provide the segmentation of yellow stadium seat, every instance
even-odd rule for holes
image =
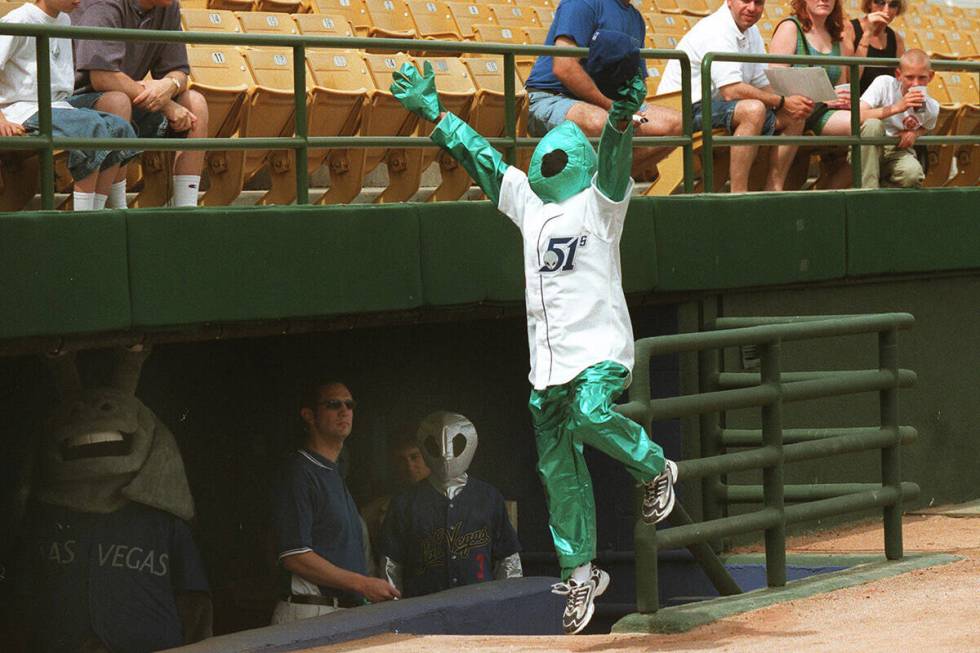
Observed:
[[[764,41],[768,42],[771,38],[779,22],[774,21],[764,15],[756,24],[761,36],[763,37]]]
[[[236,16],[242,28],[242,33],[255,34],[263,34],[294,35],[298,33],[298,29],[291,16],[272,12],[236,12]]]
[[[261,12],[296,13],[301,11],[302,5],[301,0],[255,0],[254,10]]]
[[[656,13],[644,13],[644,18],[649,31],[656,33],[675,34],[683,35],[689,28],[688,19],[680,15]]]
[[[210,9],[216,9],[232,11],[249,11],[253,8],[254,2],[253,0],[207,0],[207,7]]]
[[[791,11],[787,6],[773,5],[769,5],[767,4],[764,10],[763,17],[769,20],[775,25],[781,21],[792,16]]]
[[[659,13],[680,13],[680,10],[677,4],[676,0],[652,0],[644,7],[646,11],[650,11],[651,9]]]
[[[539,6],[531,4],[533,5],[527,5],[527,8],[536,15],[538,25],[542,28],[546,30],[550,27],[554,19],[555,12],[554,8],[547,6]]]
[[[942,76],[937,74],[928,86],[928,92],[931,97],[940,103],[940,109],[935,128],[931,133],[936,135],[952,134],[956,118],[962,106],[955,103],[950,96]],[[955,152],[955,145],[931,145],[927,147],[928,157],[928,166],[924,186],[936,187],[945,185],[950,175],[951,165]]]
[[[368,17],[371,22],[368,32],[370,37],[415,39],[417,35],[415,24],[406,4],[401,0],[363,0]]]
[[[503,69],[500,57],[482,56],[462,60],[469,70],[477,90],[470,114],[470,124],[480,133],[487,137],[500,137],[505,135],[505,103]],[[526,133],[526,113],[527,95],[522,86],[521,81],[518,77],[515,81],[516,100],[517,134]],[[531,153],[530,148],[518,151],[517,165],[526,169]],[[434,200],[442,197],[432,196]]]
[[[486,5],[494,16],[494,22],[504,27],[509,27],[515,30],[519,30],[527,26],[538,26],[538,18],[536,13],[520,6],[507,4],[493,3]]]
[[[952,53],[952,49],[941,32],[931,30],[920,30],[910,30],[906,36],[907,47],[912,48],[920,48],[929,54],[930,57],[937,58],[956,58]]]
[[[353,26],[358,36],[367,36],[371,24],[362,0],[306,0],[307,13],[345,16]]]
[[[646,47],[654,49],[671,50],[676,50],[678,44],[681,39],[681,35],[654,33],[648,33],[646,36]]]
[[[413,18],[418,31],[418,35],[422,38],[437,40],[461,40],[459,30],[446,3],[441,0],[408,0],[407,4],[409,12]]]
[[[350,22],[345,16],[325,14],[321,15],[313,14],[293,14],[292,18],[296,25],[298,32],[305,35],[328,36],[341,36],[352,37],[355,33],[354,29]]]
[[[941,75],[952,100],[961,104],[951,133],[975,136],[980,135],[980,97],[975,74],[955,72],[945,72],[936,74]],[[957,165],[956,175],[946,183],[950,186],[976,186],[980,181],[980,146],[968,144],[955,145],[954,155]]]
[[[185,0],[179,4],[182,11],[186,9],[207,9],[207,0]]]
[[[226,10],[194,9],[183,9],[181,13],[181,23],[183,31],[212,31],[236,33],[241,31],[241,26],[233,12]]]
[[[524,43],[531,45],[545,45],[548,32],[549,31],[547,27],[523,27],[524,39]]]
[[[713,11],[707,0],[675,0],[677,8],[677,12],[691,16],[703,17],[709,15]]]
[[[239,131],[245,100],[253,81],[243,57],[236,47],[205,44],[198,45],[189,44],[187,48],[188,60],[191,68],[190,87],[203,95],[207,101],[209,112],[209,137],[232,137]],[[241,193],[244,158],[244,151],[209,151],[206,156],[206,168],[211,184],[201,200],[202,205],[225,205],[230,203]]]
[[[902,21],[908,29],[917,30],[929,30],[933,29],[932,19],[927,15],[923,15],[912,13],[902,15]]]
[[[491,24],[495,22],[492,14],[486,6],[473,3],[457,2],[446,2],[447,6],[455,21],[458,27],[460,35],[463,39],[472,40],[476,39],[473,30],[473,26],[477,24]]]
[[[964,59],[970,59],[978,56],[978,50],[971,34],[961,32],[955,29],[952,29],[942,32],[950,48],[949,54],[951,58]]]
[[[494,24],[477,24],[472,27],[477,42],[495,43],[524,44],[526,38],[523,30],[516,28]]]

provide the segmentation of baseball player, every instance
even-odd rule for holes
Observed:
[[[477,448],[478,436],[474,425],[463,415],[439,411],[427,416],[418,428],[417,443],[431,471],[429,477],[393,498],[382,528],[381,549],[386,576],[402,593],[403,597],[420,596],[463,585],[522,576],[519,541],[506,513],[503,497],[495,487],[468,474],[468,469]]]
[[[430,62],[425,63],[423,76],[407,62],[393,75],[392,94],[410,111],[436,124],[430,138],[459,162],[492,201],[522,231],[532,391],[529,403],[536,435],[538,470],[547,493],[551,530],[564,580],[552,589],[567,596],[562,626],[568,634],[579,633],[592,618],[595,597],[607,590],[609,575],[591,564],[596,546],[595,503],[581,446],[588,444],[621,462],[644,489],[642,520],[653,525],[673,509],[677,468],[648,437],[642,427],[613,411],[612,403],[629,384],[634,357],[632,329],[621,282],[619,245],[631,189],[633,117],[645,98],[646,87],[639,74],[625,84],[611,109],[596,152],[578,127],[569,120],[548,132],[534,149],[527,175],[504,162],[500,153],[463,121],[440,106]]]

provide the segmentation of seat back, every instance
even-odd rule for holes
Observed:
[[[549,31],[547,27],[524,27],[523,31],[525,38],[524,40],[525,44],[534,45],[544,45]]]
[[[210,9],[219,9],[231,11],[249,11],[253,8],[254,2],[253,0],[207,0],[207,7]]]
[[[318,14],[339,15],[345,16],[353,26],[358,36],[367,36],[371,24],[362,0],[307,0],[308,13]]]
[[[656,49],[675,50],[682,36],[674,34],[654,33],[648,33],[646,36],[646,47]]]
[[[918,29],[911,30],[907,36],[907,40],[911,47],[916,47],[920,48],[928,53],[930,57],[950,58],[952,49],[942,33],[929,29]]]
[[[308,115],[310,136],[333,136],[354,135],[358,133],[360,114],[369,94],[374,92],[375,84],[367,69],[361,52],[356,50],[310,50],[307,54],[307,65],[311,79],[311,93]],[[319,158],[324,158],[321,151]]]
[[[644,19],[649,31],[656,33],[675,34],[679,34],[683,35],[689,28],[688,19],[682,15],[658,13],[659,12],[649,12],[644,14]]]
[[[419,37],[440,40],[461,40],[455,20],[445,2],[441,0],[408,0],[406,4],[416,26]]]
[[[234,12],[240,24],[243,33],[254,34],[265,34],[294,35],[298,33],[296,24],[289,15],[271,12]]]
[[[941,79],[952,102],[955,103],[971,105],[980,105],[980,94],[978,91],[975,74],[963,72],[951,72],[944,71],[936,73],[936,77]]]
[[[403,0],[364,0],[364,5],[371,24],[368,35],[373,36],[391,38],[416,38],[417,30],[414,21]]]
[[[495,22],[493,15],[486,6],[473,3],[459,2],[447,2],[446,4],[458,27],[460,36],[465,39],[474,39],[475,35],[472,27],[477,24],[491,24]]]
[[[519,30],[527,26],[539,26],[537,13],[515,4],[491,3],[486,5],[489,9],[494,18],[494,22],[500,25]]]
[[[0,2],[0,17],[4,16],[26,3],[22,2]]]
[[[686,15],[703,17],[708,15],[713,11],[706,0],[675,0],[679,12]]]
[[[190,86],[204,96],[208,105],[209,114],[208,137],[226,137],[232,135],[238,131],[241,110],[246,96],[253,81],[244,59],[239,51],[234,46],[203,44],[187,44],[187,56],[191,71],[189,76]]]
[[[302,0],[255,0],[254,6],[254,10],[261,12],[273,12],[293,14],[302,11]]]
[[[189,31],[205,32],[209,31],[226,32],[241,32],[241,25],[232,11],[211,9],[182,9],[180,15],[182,30]]]
[[[477,24],[473,26],[473,32],[476,38],[476,41],[488,43],[524,44],[525,40],[525,35],[523,30],[496,24]]]
[[[292,18],[299,33],[307,35],[332,36],[343,36],[352,37],[355,33],[354,29],[347,17],[340,15],[294,14]]]
[[[550,6],[538,6],[533,5],[526,7],[537,16],[537,25],[545,30],[549,29],[554,20],[555,14],[555,9]]]

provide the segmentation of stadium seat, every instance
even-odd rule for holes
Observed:
[[[673,34],[678,34],[682,35],[688,31],[689,27],[688,19],[685,16],[650,12],[643,15],[649,31],[654,33]]]
[[[207,0],[184,0],[180,5],[181,11],[188,9],[207,9]]]
[[[520,6],[508,4],[493,3],[487,5],[494,18],[494,22],[503,27],[508,27],[515,30],[520,30],[527,26],[539,26],[538,18],[536,13]]]
[[[980,54],[980,50],[977,45],[977,38],[972,34],[968,32],[962,32],[956,29],[952,29],[944,32],[944,36],[951,49],[950,54],[957,59],[972,59],[977,58]]]
[[[199,9],[182,9],[181,14],[181,24],[184,31],[212,31],[236,33],[241,31],[241,25],[232,11],[224,10]]]
[[[207,0],[207,6],[209,9],[213,9],[233,11],[251,11],[254,4],[253,0]]]
[[[941,77],[951,100],[960,106],[951,132],[960,135],[980,135],[980,95],[975,74],[960,72],[939,72],[936,77]],[[950,186],[974,186],[980,182],[980,146],[969,144],[955,145],[954,155],[957,168],[955,176],[946,183]]]
[[[473,26],[477,24],[491,24],[495,22],[492,14],[487,7],[472,3],[456,2],[447,2],[446,4],[456,23],[459,29],[460,36],[464,39],[469,40],[475,40],[475,35],[473,31]]]
[[[524,44],[526,37],[522,29],[503,26],[496,24],[477,24],[472,27],[477,42],[491,43]]]
[[[440,40],[462,40],[458,28],[446,3],[440,0],[408,0],[406,4],[418,30],[418,36],[425,39]]]
[[[947,90],[943,77],[937,74],[930,83],[928,87],[928,94],[941,104],[936,126],[931,133],[935,135],[944,135],[953,133],[956,119],[962,106],[953,102]],[[931,187],[943,186],[949,179],[952,162],[955,152],[955,145],[931,145],[927,147],[928,164],[924,185]]]
[[[547,27],[525,27],[523,30],[525,38],[523,43],[531,45],[544,45],[549,31]]]
[[[671,50],[676,50],[678,44],[681,39],[681,35],[660,33],[648,33],[646,36],[646,47],[654,49]]]
[[[477,91],[470,113],[470,123],[480,133],[487,137],[499,137],[505,134],[505,101],[503,71],[500,57],[483,56],[467,58],[462,60],[469,70]],[[526,113],[527,96],[520,79],[515,79],[517,130],[518,135],[526,133]],[[516,158],[518,166],[525,170],[532,154],[530,149],[519,150]],[[442,199],[435,196],[431,199]]]
[[[710,4],[705,0],[674,0],[677,8],[677,13],[681,13],[690,16],[703,17],[709,15],[713,11]]]
[[[446,110],[454,113],[464,120],[469,120],[470,112],[476,93],[476,87],[468,69],[460,58],[443,56],[419,58],[419,66],[425,61],[431,62],[436,78],[436,83],[441,103]],[[430,201],[459,199],[471,185],[469,176],[456,160],[441,150],[435,148],[423,150],[422,170],[426,170],[433,161],[437,161],[440,169],[441,182],[429,199]],[[433,127],[432,123],[422,122],[419,127],[418,136],[426,136],[430,134]]]
[[[354,36],[355,31],[349,20],[344,15],[293,14],[292,18],[300,34],[322,36],[343,36],[350,37]]]
[[[367,36],[371,24],[362,0],[305,0],[306,13],[334,15],[341,15],[346,17],[353,26],[358,36]]]
[[[236,47],[204,44],[200,45],[189,44],[187,48],[188,60],[191,68],[190,87],[203,95],[208,103],[209,113],[209,137],[232,137],[239,131],[244,103],[253,81],[241,54]],[[241,192],[244,151],[209,151],[206,156],[205,168],[209,173],[210,187],[201,200],[202,205],[227,205]]]
[[[372,37],[415,39],[417,35],[416,27],[408,8],[403,0],[364,0],[364,4],[370,24],[367,34]]]
[[[757,22],[756,26],[765,42],[770,41],[773,34],[778,24],[779,23],[765,16],[764,16]]]
[[[26,3],[23,2],[0,2],[0,17],[4,16],[10,12]]]
[[[297,13],[302,10],[302,4],[301,0],[255,0],[254,10],[260,12]]]
[[[547,6],[542,6],[528,5],[527,8],[537,16],[537,25],[547,31],[550,27],[554,19],[555,12],[554,8]]]
[[[767,4],[764,10],[763,17],[769,20],[775,25],[781,21],[791,16],[791,11],[788,7],[779,5],[769,5]]]
[[[235,12],[236,17],[240,24],[243,33],[252,34],[275,34],[288,36],[298,34],[297,26],[290,16],[279,13],[267,12]]]
[[[933,58],[943,58],[947,59],[956,57],[952,53],[953,50],[942,33],[929,29],[924,30],[918,29],[908,31],[906,35],[907,48],[919,48],[923,50]]]

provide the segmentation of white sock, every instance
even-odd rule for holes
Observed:
[[[94,210],[100,210],[105,208],[108,197],[109,196],[98,193],[95,193],[93,206]]]
[[[173,200],[174,206],[197,206],[198,202],[198,192],[200,184],[200,175],[173,175],[173,181],[174,191]]]
[[[89,193],[77,191],[73,191],[73,211],[90,211],[94,209],[94,203],[95,193]]]
[[[573,570],[571,577],[573,579],[579,583],[583,583],[589,580],[592,568],[591,562],[577,567]]]
[[[107,205],[111,208],[127,208],[126,185],[126,181],[125,179],[112,184],[108,198]]]

